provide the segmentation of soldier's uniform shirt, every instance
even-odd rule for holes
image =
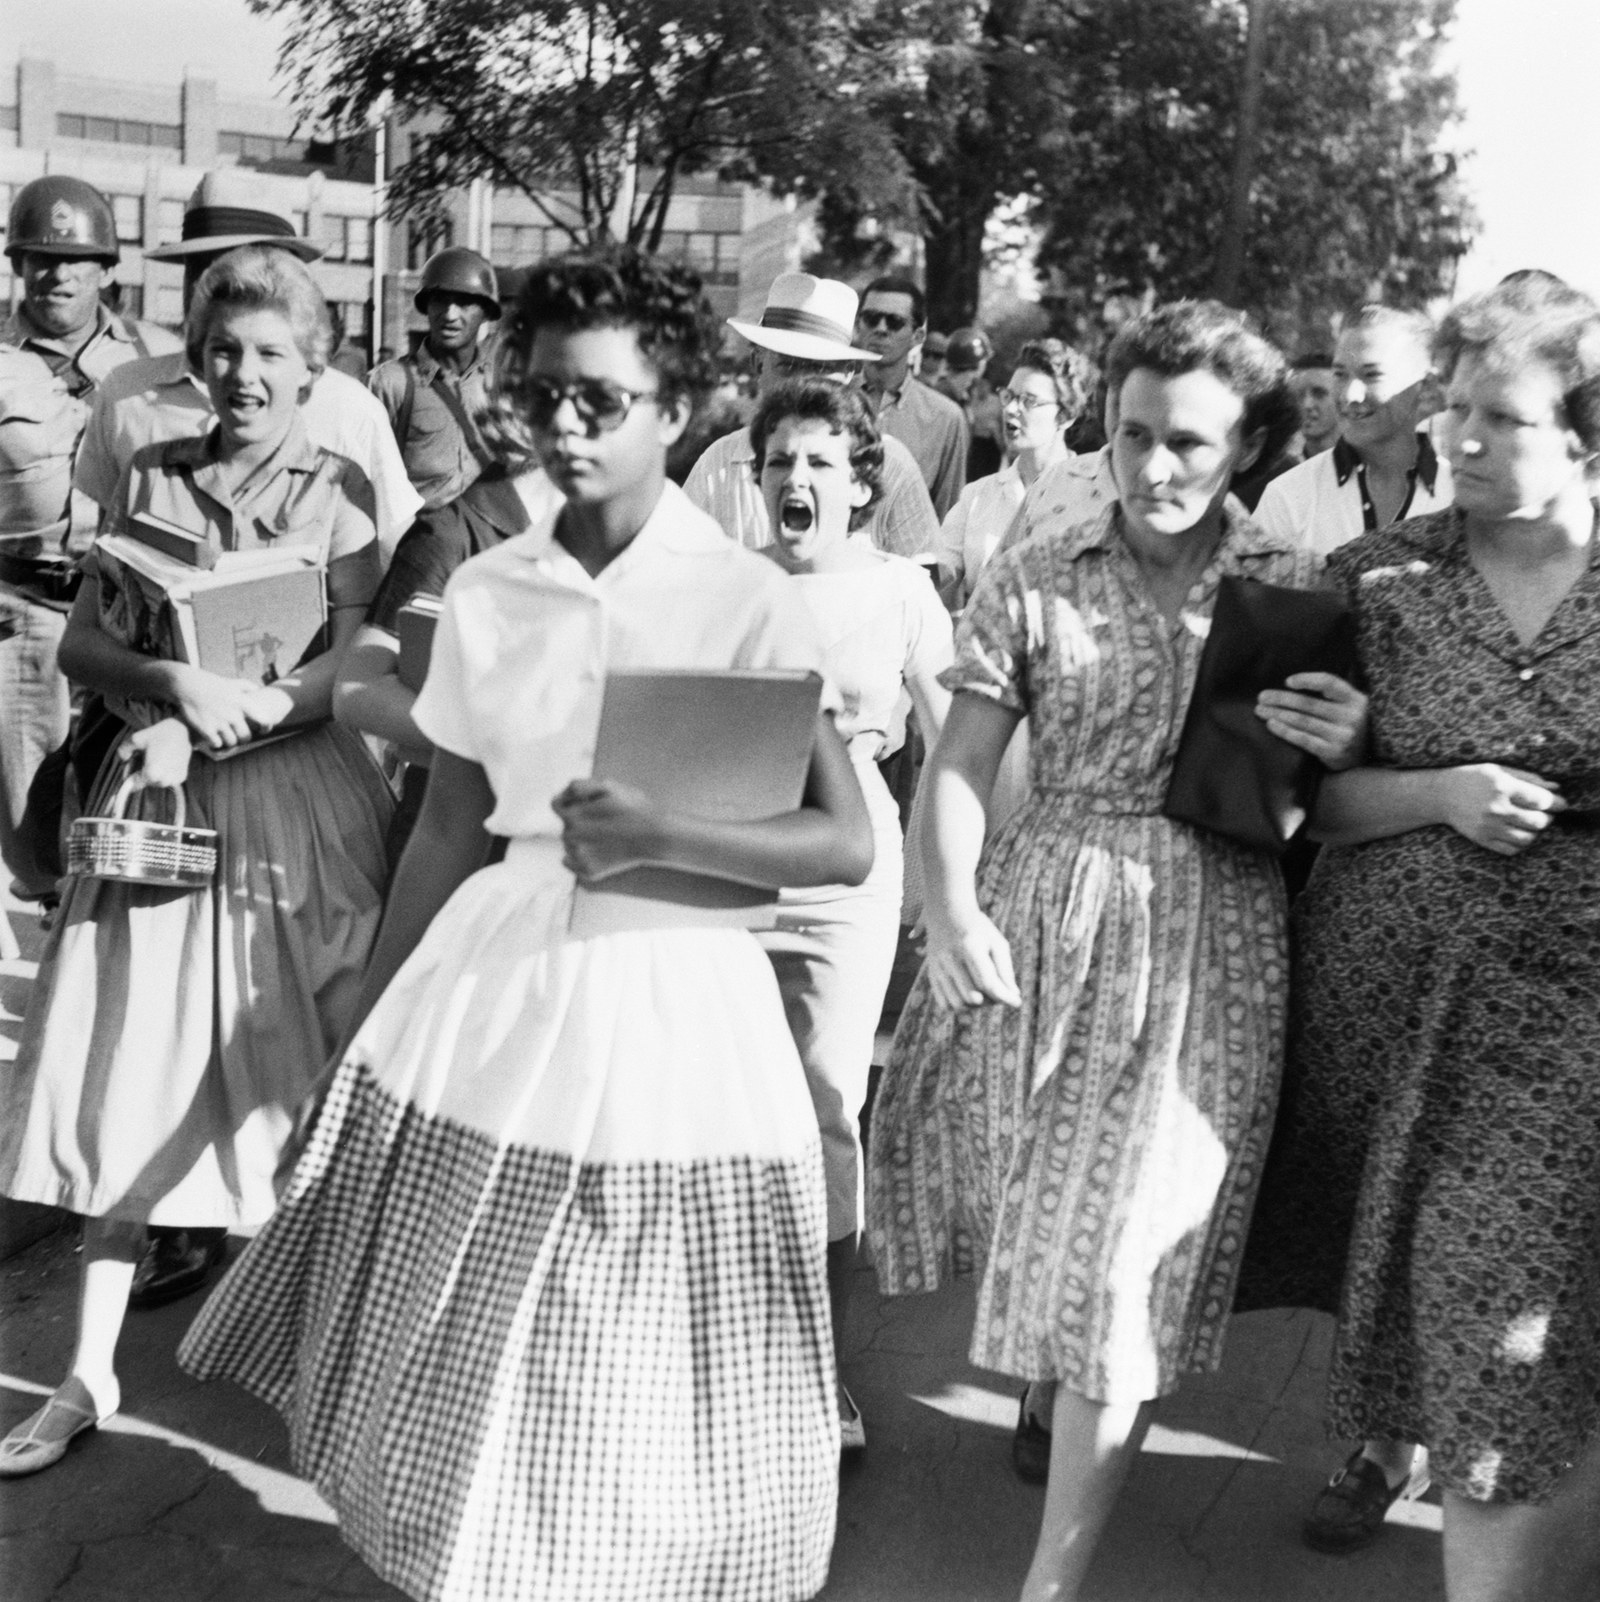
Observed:
[[[413,355],[382,363],[369,374],[366,387],[379,399],[397,435],[403,425],[406,433],[399,446],[409,478],[430,510],[454,500],[478,477],[493,458],[475,424],[486,400],[486,377],[481,355],[460,375],[439,363],[424,342]],[[406,418],[408,393],[411,407]]]

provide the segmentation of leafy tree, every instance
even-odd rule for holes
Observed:
[[[1371,292],[1415,303],[1448,290],[1474,227],[1446,134],[1456,115],[1454,87],[1439,58],[1455,0],[881,0],[855,37],[884,67],[868,84],[869,110],[893,140],[916,186],[876,200],[847,169],[818,179],[827,192],[819,213],[830,260],[849,268],[899,226],[923,237],[932,321],[943,328],[970,319],[977,305],[986,228],[1001,203],[1031,198],[1042,267],[1053,270],[1062,322],[1082,328],[1109,302],[1228,291],[1286,337]],[[1221,271],[1238,143],[1248,18],[1253,3],[1260,29],[1259,119],[1236,271]]]
[[[848,29],[852,9],[823,0],[359,0],[250,0],[254,10],[282,15],[289,23],[282,61],[305,116],[347,131],[392,108],[410,127],[408,154],[391,178],[391,210],[425,217],[440,210],[447,195],[473,177],[524,193],[577,244],[617,237],[648,246],[658,245],[675,185],[686,174],[715,171],[734,178],[766,177],[793,188],[809,173],[859,161],[870,201],[893,208],[907,180],[902,158],[882,127],[860,111],[862,62]]]

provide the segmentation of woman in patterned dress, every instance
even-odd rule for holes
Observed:
[[[241,1381],[285,1413],[294,1461],[336,1509],[345,1537],[378,1573],[419,1599],[561,1598],[563,1602],[792,1602],[822,1587],[832,1543],[839,1447],[825,1270],[826,1218],[818,1130],[771,966],[748,929],[653,920],[581,940],[567,934],[575,886],[650,861],[767,886],[860,883],[871,866],[871,831],[843,744],[821,713],[804,804],[794,813],[744,825],[667,814],[629,787],[590,778],[606,674],[617,669],[817,669],[822,653],[801,598],[777,567],[732,542],[665,477],[666,452],[715,378],[716,326],[692,273],[629,252],[558,260],[531,271],[502,349],[500,379],[521,401],[564,505],[453,573],[413,718],[436,752],[423,809],[399,869],[358,1010],[366,1015],[332,1081],[279,1211],[202,1311],[180,1354],[195,1373]],[[487,831],[510,839],[503,862],[483,867]]]
[[[898,808],[877,767],[903,695],[910,694],[924,738],[937,739],[950,700],[938,677],[952,659],[951,622],[924,568],[850,533],[869,513],[880,487],[883,442],[871,413],[857,392],[816,380],[784,383],[764,397],[749,425],[757,469],[774,536],[762,553],[791,575],[825,643],[824,667],[844,703],[838,721],[874,824],[873,870],[862,885],[784,891],[775,928],[760,937],[776,972],[819,1122],[828,1192],[829,1288],[836,1342],[843,1327],[855,1274],[861,1219],[860,1110],[865,1103],[874,1044],[899,938],[903,882],[902,837]],[[861,1414],[841,1381],[838,1388],[842,1451],[866,1445]]]
[[[972,1361],[1034,1381],[1055,1381],[1046,1509],[1025,1599],[1071,1602],[1157,1399],[1188,1369],[1216,1363],[1276,1092],[1287,981],[1283,887],[1273,859],[1161,815],[1163,797],[1221,574],[1305,585],[1317,560],[1259,532],[1227,501],[1233,471],[1273,443],[1258,419],[1282,413],[1283,361],[1238,315],[1212,303],[1180,303],[1139,318],[1119,335],[1107,358],[1119,500],[1094,522],[1027,541],[990,562],[958,635],[952,711],[930,766],[926,963],[904,1012],[873,1116],[868,1195],[869,1236],[888,1292],[932,1290],[947,1273],[982,1269]],[[1274,731],[1337,765],[1358,755],[1364,698],[1320,673],[1265,694],[1261,710]],[[1032,795],[984,848],[984,802],[1010,731],[1027,714],[1033,731]]]
[[[1282,1148],[1281,1251],[1322,1265],[1348,1245],[1330,1385],[1329,1431],[1364,1441],[1324,1499],[1344,1491],[1351,1521],[1370,1511],[1374,1531],[1421,1442],[1444,1495],[1444,1571],[1450,1602],[1587,1599],[1600,1594],[1594,1511],[1600,1504],[1600,797],[1600,550],[1593,499],[1600,446],[1600,313],[1588,299],[1541,275],[1526,275],[1451,311],[1435,343],[1448,398],[1443,431],[1454,479],[1454,507],[1358,539],[1329,558],[1332,575],[1351,595],[1372,700],[1372,764],[1328,781],[1314,823],[1326,844],[1296,915],[1299,938],[1290,1044],[1301,1073]]]
[[[60,653],[73,680],[105,694],[131,725],[97,782],[87,810],[104,813],[130,767],[134,786],[181,786],[190,822],[218,831],[218,876],[205,891],[181,891],[80,877],[70,884],[45,953],[0,1111],[0,1188],[13,1197],[67,1208],[85,1216],[77,1341],[67,1382],[0,1446],[0,1476],[33,1473],[58,1459],[71,1439],[118,1409],[114,1354],[146,1224],[249,1231],[272,1213],[274,1173],[298,1106],[348,1027],[381,909],[389,790],[358,737],[327,722],[335,671],[380,578],[371,484],[353,463],[311,444],[298,410],[329,350],[326,305],[305,267],[282,250],[246,247],[226,255],[199,280],[185,332],[190,364],[204,379],[218,420],[210,435],[149,446],[136,454],[106,520],[116,533],[131,514],[153,513],[228,551],[291,543],[321,551],[330,613],[330,646],[267,687],[130,649],[123,596],[93,549]],[[250,750],[255,734],[295,734]],[[170,817],[170,803],[157,802],[147,816]]]

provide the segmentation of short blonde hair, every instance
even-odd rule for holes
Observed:
[[[185,321],[185,349],[190,368],[200,373],[204,345],[212,320],[222,309],[272,310],[286,317],[297,348],[314,375],[326,369],[332,346],[332,329],[327,303],[305,265],[287,250],[252,244],[225,253],[206,270],[196,286]]]

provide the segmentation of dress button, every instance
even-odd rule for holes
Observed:
[[[1535,677],[1535,671],[1531,668],[1523,668],[1518,674],[1518,678],[1523,682],[1527,682],[1532,681]]]

